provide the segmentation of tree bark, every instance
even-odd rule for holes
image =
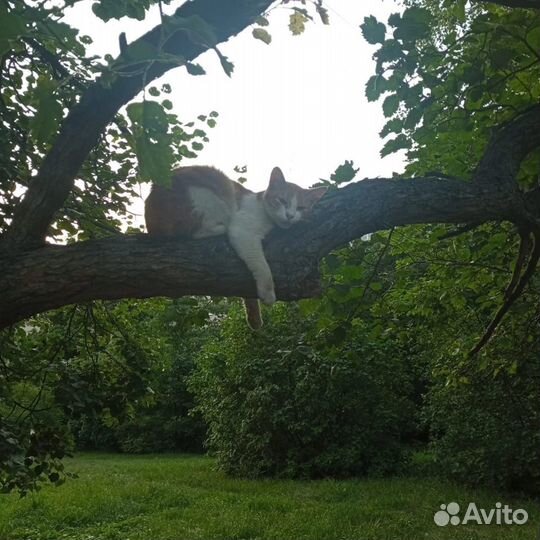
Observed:
[[[540,9],[540,0],[473,0],[477,2],[490,3],[490,2],[510,8]]]
[[[78,243],[67,246],[47,246],[17,254],[0,262],[0,326],[6,326],[31,315],[68,304],[96,299],[140,298],[158,296],[206,295],[254,297],[255,287],[252,277],[224,238],[158,241],[145,234]],[[409,179],[367,179],[328,193],[315,209],[310,220],[285,231],[274,231],[267,240],[265,249],[275,280],[277,296],[279,300],[292,300],[316,295],[319,291],[318,262],[328,252],[370,232],[400,225],[437,222],[456,223],[496,220],[517,220],[525,204],[521,197],[511,198],[506,190],[473,182],[435,178]]]

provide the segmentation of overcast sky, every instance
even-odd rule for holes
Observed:
[[[304,34],[292,37],[288,28],[289,9],[279,8],[272,10],[269,29],[273,41],[269,46],[253,38],[249,29],[218,47],[235,64],[232,79],[225,75],[214,52],[205,53],[198,60],[208,74],[203,76],[190,76],[183,67],[172,70],[158,82],[171,84],[173,90],[170,98],[181,120],[187,122],[214,109],[219,112],[217,128],[208,130],[210,141],[196,159],[182,162],[215,165],[233,178],[238,176],[233,171],[234,165],[248,165],[248,187],[256,191],[264,189],[273,166],[280,165],[288,180],[307,187],[322,177],[326,178],[346,159],[353,160],[360,169],[358,178],[384,176],[403,170],[402,156],[394,155],[381,159],[379,153],[383,143],[378,134],[384,122],[380,103],[367,103],[363,86],[374,71],[374,64],[371,58],[375,48],[364,41],[359,27],[364,17],[372,14],[383,21],[400,8],[395,0],[362,1],[358,0],[324,0],[329,10],[331,25],[325,26],[317,19],[306,27]],[[95,39],[89,50],[91,54],[118,54],[118,34],[126,31],[128,43],[160,22],[157,9],[152,9],[145,21],[141,22],[126,18],[105,23],[93,15],[90,1],[85,1],[69,10],[65,21]],[[165,8],[170,13],[184,2],[178,0]],[[140,202],[135,202],[135,208],[140,209]]]

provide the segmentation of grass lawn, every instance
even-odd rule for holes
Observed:
[[[505,540],[512,539],[536,540],[540,521],[540,514],[537,503],[482,490],[471,490],[427,478],[403,478],[344,481],[254,481],[231,479],[215,470],[212,458],[180,455],[131,456],[100,454],[85,454],[67,462],[68,469],[78,473],[79,477],[58,488],[48,487],[37,494],[20,500],[17,495],[0,495],[0,540],[130,540],[245,539],[308,540],[356,539],[360,540],[483,539]],[[464,525],[440,527],[434,524],[433,517],[440,504],[456,501],[464,508],[472,501],[480,508],[491,509],[499,501],[515,509],[524,507],[530,515],[526,525]]]

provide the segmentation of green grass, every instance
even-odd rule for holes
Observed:
[[[389,539],[403,540],[438,539],[466,540],[481,539],[535,539],[540,523],[540,513],[536,503],[483,490],[472,490],[428,478],[403,478],[344,481],[285,481],[271,480],[255,481],[232,479],[215,470],[213,460],[206,457],[178,456],[137,456],[85,454],[67,462],[68,468],[80,475],[59,488],[48,487],[35,495],[20,500],[16,495],[0,496],[0,540],[103,540],[274,539],[278,540]],[[529,511],[529,520],[526,525],[467,525],[436,527],[432,517],[440,504],[456,501],[463,506],[473,501],[480,507],[492,509],[498,501]]]

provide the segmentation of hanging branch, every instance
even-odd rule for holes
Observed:
[[[505,291],[504,296],[505,300],[498,310],[479,341],[469,353],[470,357],[476,355],[489,341],[497,329],[504,316],[522,293],[525,287],[532,277],[540,258],[540,231],[529,231],[520,232],[521,239],[519,251],[511,281]],[[522,275],[521,273],[529,250],[531,254],[525,270]]]

